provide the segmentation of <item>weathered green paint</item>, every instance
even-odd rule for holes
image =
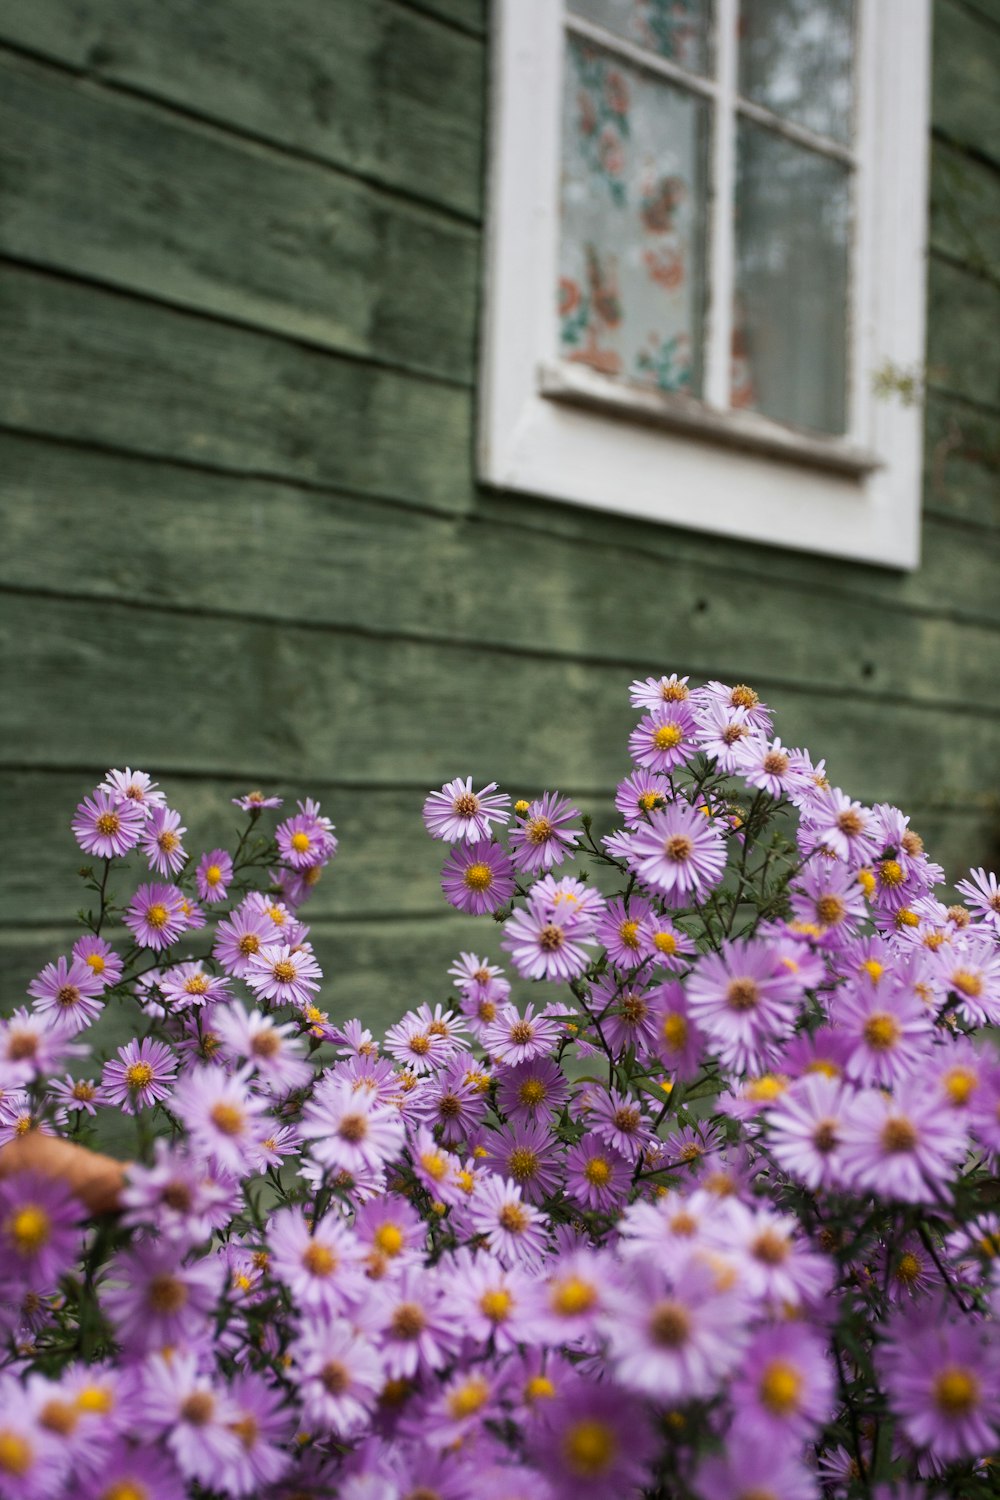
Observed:
[[[996,864],[1000,699],[1000,371],[996,346],[999,34],[992,0],[937,0],[927,456],[922,568],[911,575],[747,544],[476,488],[473,453],[488,8],[478,0],[214,0],[18,0],[0,13],[0,252],[13,262],[0,269],[0,672],[0,820],[15,853],[0,875],[0,937],[15,1000],[37,965],[65,947],[80,861],[66,826],[76,799],[114,762],[153,768],[189,821],[192,851],[224,836],[229,795],[265,779],[292,797],[319,790],[342,835],[342,851],[310,908],[332,1010],[386,1019],[413,1001],[446,996],[445,965],[463,946],[499,956],[495,925],[449,917],[437,889],[443,849],[425,838],[418,816],[425,788],[458,773],[502,779],[514,794],[556,785],[599,814],[625,767],[629,677],[666,668],[753,681],[779,712],[782,737],[826,755],[831,776],[861,797],[901,802],[953,877],[970,863]]]
[[[479,244],[473,229],[411,206],[313,162],[295,160],[154,106],[66,77],[64,73],[0,53],[0,252],[329,347],[472,383]]]
[[[267,139],[468,214],[479,213],[484,110],[483,43],[389,0],[262,0],[154,0],[14,0],[0,9],[0,37],[97,78],[176,105],[234,130]],[[454,6],[478,11],[476,0],[454,0]]]

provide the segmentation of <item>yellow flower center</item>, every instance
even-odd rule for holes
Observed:
[[[27,1204],[15,1212],[8,1221],[8,1230],[17,1250],[23,1255],[34,1255],[47,1244],[51,1236],[52,1224],[50,1217],[43,1208],[34,1204]]]
[[[168,854],[173,852],[180,846],[180,840],[174,831],[167,829],[163,829],[157,837],[157,843],[161,851]]]
[[[979,1404],[981,1392],[979,1380],[973,1372],[959,1366],[948,1366],[937,1375],[933,1383],[933,1399],[940,1410],[949,1417],[961,1417],[969,1415]]]
[[[525,1397],[530,1403],[542,1399],[551,1399],[555,1394],[555,1386],[551,1379],[543,1375],[538,1375],[530,1378],[526,1383],[524,1390]]]
[[[242,1133],[245,1127],[245,1113],[239,1106],[219,1101],[210,1112],[210,1118],[220,1133],[228,1137],[234,1137]]]
[[[508,1203],[503,1206],[498,1217],[500,1226],[514,1235],[523,1233],[527,1230],[529,1223],[528,1215],[518,1203]]]
[[[97,953],[93,953],[86,958],[85,962],[92,970],[97,975],[102,974],[106,968],[106,962],[103,956]]]
[[[563,1436],[563,1453],[568,1469],[579,1478],[595,1478],[605,1474],[611,1466],[617,1454],[618,1444],[614,1431],[607,1423],[594,1419],[578,1421],[570,1425]]]
[[[843,921],[846,914],[846,909],[843,902],[835,895],[828,894],[821,897],[816,904],[816,912],[818,920],[825,926],[831,926],[836,925]]]
[[[905,874],[901,865],[894,859],[887,859],[880,862],[878,869],[878,874],[882,884],[889,888],[896,888],[905,882]]]
[[[588,1183],[595,1187],[605,1187],[611,1180],[611,1169],[607,1160],[599,1155],[589,1159],[583,1168],[583,1174]]]
[[[863,1028],[863,1036],[869,1046],[878,1051],[891,1050],[898,1041],[901,1033],[898,1024],[893,1016],[885,1012],[874,1012],[867,1020]]]
[[[662,1035],[669,1048],[674,1051],[682,1049],[686,1042],[688,1033],[688,1024],[685,1017],[677,1013],[670,1013],[664,1019],[662,1026]]]
[[[981,976],[974,971],[959,969],[950,976],[950,984],[952,988],[971,998],[979,998],[983,991],[983,984]]]
[[[480,1308],[486,1318],[493,1323],[499,1323],[505,1321],[509,1316],[513,1303],[513,1297],[507,1290],[500,1288],[485,1290],[480,1299]]]
[[[968,1068],[957,1065],[950,1069],[943,1075],[942,1084],[947,1095],[953,1104],[961,1106],[965,1104],[978,1086],[978,1076],[974,1071]]]
[[[221,883],[222,877],[221,867],[215,863],[206,868],[204,872],[204,877],[206,884],[213,887]]]
[[[492,870],[486,862],[476,862],[469,865],[464,872],[463,881],[466,887],[472,891],[479,892],[489,889],[493,880]]]
[[[390,1257],[394,1257],[400,1253],[404,1244],[404,1236],[401,1230],[394,1224],[388,1222],[379,1225],[374,1234],[374,1244],[381,1253]]]
[[[121,827],[121,821],[119,815],[113,812],[104,812],[99,815],[96,821],[96,829],[102,836],[111,836],[119,832]]]
[[[757,706],[760,700],[758,694],[751,688],[744,684],[737,684],[733,689],[730,695],[731,706],[751,709]]]
[[[664,852],[667,858],[676,863],[686,862],[691,856],[694,850],[694,845],[691,839],[684,835],[679,834],[672,836],[665,841]]]
[[[238,946],[239,951],[244,957],[248,957],[259,952],[260,948],[260,939],[256,934],[250,933],[246,933],[239,939]]]
[[[209,986],[209,980],[207,976],[199,973],[189,976],[186,980],[184,986],[185,993],[196,995],[202,995],[208,992]]]
[[[421,1164],[429,1176],[436,1181],[441,1181],[448,1173],[448,1161],[440,1152],[426,1152],[421,1154]]]
[[[786,1090],[788,1082],[785,1078],[771,1074],[766,1074],[748,1082],[746,1089],[746,1097],[755,1102],[769,1102],[779,1098]]]
[[[69,1009],[80,1001],[82,997],[78,988],[74,985],[68,984],[59,987],[56,993],[56,1001],[59,1006],[65,1009]]]
[[[0,1473],[7,1474],[16,1478],[27,1474],[34,1460],[34,1451],[30,1443],[19,1433],[6,1429],[0,1428]]]
[[[525,828],[526,837],[530,843],[537,846],[549,840],[555,833],[554,824],[546,817],[541,816],[530,819]]]
[[[907,1287],[912,1286],[918,1279],[922,1268],[918,1259],[911,1251],[902,1255],[896,1268],[895,1273],[896,1278]]]
[[[619,924],[619,936],[623,945],[634,950],[638,949],[640,945],[640,922],[631,919]]]
[[[673,724],[666,724],[658,727],[652,737],[654,747],[659,751],[666,751],[677,747],[683,739],[683,732],[679,725]]]
[[[149,906],[146,913],[147,924],[157,931],[165,927],[169,919],[169,915],[166,905],[157,901]]]
[[[337,1257],[326,1245],[313,1241],[304,1250],[301,1259],[302,1265],[314,1276],[323,1280],[332,1274],[339,1264]]]
[[[553,1283],[550,1292],[550,1303],[554,1311],[560,1315],[570,1317],[579,1315],[590,1310],[597,1303],[598,1297],[596,1287],[579,1277],[571,1276]]]
[[[301,854],[305,853],[309,850],[311,842],[309,835],[301,830],[292,835],[290,842],[292,849]]]
[[[801,1375],[792,1365],[779,1359],[768,1362],[761,1377],[759,1389],[762,1402],[767,1409],[777,1416],[788,1416],[798,1409],[802,1385]]]
[[[297,972],[294,963],[287,959],[281,959],[274,963],[272,971],[274,978],[283,983],[291,983],[297,978]]]
[[[484,1406],[489,1397],[490,1389],[486,1381],[480,1377],[474,1376],[448,1394],[447,1404],[450,1415],[456,1419],[461,1419],[474,1415]]]
[[[111,1412],[114,1406],[114,1399],[110,1390],[97,1386],[83,1386],[76,1396],[76,1403],[79,1410],[83,1413],[105,1415]]]
[[[532,1179],[538,1172],[538,1154],[530,1148],[521,1146],[514,1149],[508,1159],[508,1165],[511,1176],[516,1182],[522,1182]]]
[[[529,1077],[522,1082],[518,1089],[518,1100],[528,1108],[536,1108],[544,1102],[547,1094],[547,1090],[544,1083],[538,1077]]]
[[[139,1061],[128,1066],[124,1073],[124,1081],[130,1089],[137,1090],[150,1084],[153,1079],[154,1073],[152,1066],[147,1061]]]

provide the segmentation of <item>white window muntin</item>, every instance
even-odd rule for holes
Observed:
[[[919,561],[920,409],[872,398],[872,374],[887,362],[910,370],[922,361],[929,54],[929,0],[858,0],[854,137],[849,146],[816,135],[736,95],[736,0],[717,0],[715,76],[702,78],[565,12],[562,0],[495,0],[493,119],[480,455],[483,479],[505,487],[743,537],[905,567]],[[702,400],[631,389],[559,359],[553,303],[558,260],[563,44],[567,29],[710,99],[713,113],[705,390]],[[850,165],[853,175],[849,421],[844,438],[809,434],[729,405],[736,119],[741,115]]]

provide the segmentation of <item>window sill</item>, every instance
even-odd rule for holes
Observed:
[[[681,394],[618,386],[587,369],[564,362],[542,364],[539,368],[539,393],[547,399],[668,430],[708,442],[850,477],[860,480],[884,466],[878,455],[840,438],[829,438],[788,427],[752,412],[715,410],[697,399]]]

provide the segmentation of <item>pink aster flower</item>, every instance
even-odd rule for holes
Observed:
[[[59,1112],[57,1119],[65,1120],[67,1110],[72,1109],[84,1112],[91,1117],[95,1115],[98,1105],[104,1102],[100,1088],[92,1079],[75,1079],[68,1073],[63,1080],[50,1080],[48,1084],[48,1093],[56,1103]]]
[[[558,1189],[561,1178],[561,1152],[553,1132],[544,1121],[535,1120],[513,1122],[488,1135],[484,1164],[492,1171],[517,1183],[529,1202],[539,1203]]]
[[[155,1354],[144,1366],[138,1406],[138,1425],[140,1432],[151,1438],[162,1437],[184,1476],[210,1489],[217,1489],[240,1457],[240,1440],[234,1428],[241,1415],[225,1389],[200,1369],[194,1353],[172,1351],[169,1359]]]
[[[767,1135],[770,1152],[781,1167],[795,1180],[812,1190],[839,1186],[843,1180],[842,1134],[844,1114],[851,1096],[838,1078],[817,1074],[807,1074],[780,1096],[767,1113]]]
[[[123,969],[122,961],[120,957],[103,938],[93,935],[84,935],[73,944],[72,953],[73,958],[85,963],[104,988],[112,988],[121,980]]]
[[[836,992],[830,1004],[830,1020],[850,1044],[844,1063],[846,1076],[856,1082],[888,1087],[923,1065],[928,1056],[934,1037],[933,1019],[919,999],[900,985],[884,980],[876,985],[866,976],[865,980],[854,981]]]
[[[735,1411],[733,1432],[752,1438],[764,1436],[779,1449],[790,1441],[807,1440],[815,1430],[834,1417],[835,1380],[825,1341],[800,1322],[791,1321],[758,1329],[743,1354],[737,1377],[730,1390]]]
[[[124,801],[98,788],[92,795],[85,797],[78,807],[72,822],[72,831],[83,852],[105,859],[121,858],[137,845],[145,822],[145,813],[132,802]]]
[[[529,1452],[534,1464],[550,1482],[553,1500],[608,1500],[612,1496],[638,1495],[648,1480],[648,1466],[655,1446],[644,1407],[630,1395],[607,1383],[597,1384],[580,1379],[568,1382],[563,1392],[539,1409],[538,1421],[530,1433]]]
[[[68,1040],[71,1034],[65,1027],[54,1027],[46,1016],[19,1007],[6,1019],[0,1019],[0,1099],[4,1091],[30,1084],[38,1075],[52,1073],[67,1057],[81,1054],[81,1047]]]
[[[490,1078],[471,1058],[467,1052],[454,1057],[429,1080],[424,1095],[426,1117],[433,1127],[440,1128],[442,1142],[450,1147],[472,1140],[482,1124],[489,1105],[488,1093]]]
[[[603,1139],[623,1156],[634,1163],[654,1140],[653,1133],[637,1100],[613,1088],[606,1089],[594,1086],[585,1093],[580,1102],[586,1114],[586,1122],[591,1131]]]
[[[711,700],[697,709],[697,743],[700,750],[714,760],[719,771],[730,775],[736,773],[739,767],[741,750],[750,740],[762,738],[754,728],[747,709]]]
[[[228,888],[233,878],[233,867],[232,858],[225,849],[215,848],[201,856],[196,869],[196,879],[199,898],[211,904],[217,903],[226,899]]]
[[[187,1500],[188,1489],[173,1459],[167,1454],[148,1444],[138,1445],[118,1435],[102,1452],[100,1469],[92,1474],[80,1475],[78,1484],[74,1487],[75,1500],[108,1500],[108,1496],[142,1496],[142,1500]]]
[[[131,804],[139,810],[146,819],[155,808],[166,806],[166,796],[148,773],[127,767],[123,770],[109,770],[105,778],[99,785],[99,790],[104,791],[117,800]]]
[[[238,1457],[228,1463],[221,1482],[228,1494],[253,1497],[268,1489],[286,1473],[291,1463],[287,1448],[296,1431],[290,1424],[291,1413],[286,1405],[283,1391],[272,1379],[255,1372],[245,1372],[236,1375],[229,1386],[228,1397],[239,1416],[229,1424],[239,1441]]]
[[[259,814],[262,810],[278,808],[283,805],[283,798],[272,795],[265,795],[261,790],[253,790],[241,796],[231,799],[232,803],[244,811],[254,814]]]
[[[202,1335],[206,1322],[215,1312],[227,1274],[221,1257],[206,1256],[185,1265],[174,1242],[145,1240],[119,1252],[109,1264],[109,1275],[99,1286],[99,1300],[118,1337],[130,1353],[143,1354],[171,1346],[182,1346]]]
[[[801,750],[789,750],[777,737],[771,741],[751,737],[742,742],[736,756],[736,770],[750,786],[767,793],[776,800],[786,796],[793,800],[809,786],[811,766]]]
[[[631,838],[630,864],[642,881],[677,906],[683,904],[690,894],[698,896],[719,883],[726,864],[726,845],[720,828],[701,813],[681,803],[675,803],[665,809],[651,814],[647,823],[637,828]]]
[[[432,837],[452,843],[474,843],[491,838],[493,823],[504,824],[509,820],[510,796],[496,792],[497,782],[491,782],[480,792],[472,791],[472,777],[455,779],[443,785],[440,791],[430,793],[424,804],[423,813],[424,823]]]
[[[649,992],[656,1025],[656,1038],[653,1045],[657,1055],[678,1081],[687,1081],[696,1077],[706,1050],[706,1038],[692,1015],[685,989],[678,980],[661,983]]]
[[[592,943],[588,926],[570,909],[563,913],[552,910],[547,904],[536,905],[532,900],[527,909],[516,909],[505,924],[501,944],[510,953],[515,969],[524,978],[569,981],[580,976],[586,970],[591,956],[584,945]]]
[[[142,850],[149,860],[150,869],[164,876],[177,874],[184,864],[187,857],[182,842],[182,836],[187,830],[180,825],[180,814],[165,807],[154,807],[147,818],[140,842]]]
[[[537,874],[563,862],[570,850],[579,842],[580,830],[566,826],[581,815],[568,799],[554,793],[545,792],[541,798],[531,801],[523,815],[519,815],[510,836],[510,843],[514,864],[518,871]]]
[[[385,1047],[399,1063],[420,1074],[430,1071],[450,1056],[453,1050],[446,1033],[432,1029],[426,1017],[410,1012],[385,1032]]]
[[[688,686],[689,678],[673,674],[656,677],[651,676],[644,679],[636,679],[630,684],[629,691],[630,703],[635,707],[650,709],[656,709],[663,705],[685,702],[691,699],[692,693]]]
[[[966,1319],[953,1321],[950,1305],[941,1302],[934,1316],[925,1308],[895,1317],[880,1353],[879,1364],[891,1408],[901,1420],[905,1433],[916,1446],[926,1449],[941,1464],[995,1452],[1000,1421],[1000,1348],[988,1325]]]
[[[522,1015],[513,1004],[505,1005],[496,1020],[486,1028],[482,1043],[489,1054],[502,1063],[512,1065],[550,1054],[556,1047],[563,1033],[563,1028],[555,1017],[543,1014],[534,1015],[534,1005],[530,1001]]]
[[[632,1168],[627,1159],[596,1132],[587,1132],[569,1150],[566,1157],[567,1178],[566,1191],[571,1197],[586,1208],[606,1213],[614,1212],[622,1203],[631,1184]]]
[[[687,969],[695,951],[695,946],[691,938],[677,927],[667,916],[658,913],[653,909],[647,921],[647,927],[651,954],[656,964],[677,972]]]
[[[38,1404],[14,1374],[0,1372],[0,1483],[4,1500],[46,1500],[63,1493],[68,1457],[53,1433],[46,1431],[39,1421]]]
[[[117,1057],[106,1062],[102,1077],[102,1097],[108,1103],[117,1105],[124,1113],[133,1115],[169,1097],[177,1070],[177,1061],[169,1046],[161,1042],[145,1038],[141,1041],[133,1039],[118,1049]]]
[[[379,1331],[379,1344],[389,1379],[410,1378],[422,1372],[435,1370],[446,1364],[460,1343],[462,1331],[456,1324],[446,1297],[444,1284],[439,1274],[420,1265],[408,1264],[401,1267],[397,1278],[372,1284],[356,1320],[366,1329]]]
[[[609,962],[622,969],[633,969],[650,956],[651,947],[648,926],[651,913],[650,903],[634,895],[627,903],[620,899],[610,901],[595,930],[595,939],[606,948]]]
[[[451,850],[442,870],[441,886],[446,898],[453,907],[475,915],[485,915],[495,911],[509,900],[515,889],[512,861],[501,845],[489,839],[483,839],[473,843],[458,845]]]
[[[646,769],[665,774],[686,763],[697,751],[695,715],[688,703],[669,703],[657,708],[643,718],[629,736],[629,754],[634,763]]]
[[[615,805],[629,827],[633,828],[645,821],[646,815],[665,806],[668,798],[669,787],[665,780],[653,772],[640,768],[621,781],[616,788]]]
[[[357,1177],[366,1169],[380,1168],[399,1154],[404,1143],[404,1125],[398,1109],[384,1103],[373,1093],[358,1088],[347,1078],[330,1076],[320,1081],[302,1115],[300,1128],[303,1139],[310,1142],[312,1157],[324,1166]]]
[[[711,1397],[738,1363],[746,1338],[746,1305],[736,1288],[721,1288],[715,1269],[704,1259],[693,1254],[677,1263],[668,1277],[652,1258],[631,1258],[627,1283],[612,1291],[608,1314],[602,1325],[607,1342],[608,1357],[616,1382],[637,1394],[654,1397],[661,1403]]]
[[[631,1048],[641,1057],[646,1056],[656,1044],[658,1032],[658,1020],[652,992],[637,978],[615,982],[614,976],[606,976],[593,985],[590,1008],[600,1026],[601,1034],[610,1049],[618,1056]]]
[[[81,959],[60,957],[56,962],[47,964],[28,988],[28,994],[34,998],[34,1011],[57,1024],[69,1034],[74,1034],[88,1027],[104,1009],[100,997],[105,985],[95,974],[93,968]]]
[[[233,977],[244,978],[248,972],[251,962],[263,949],[274,941],[274,925],[259,907],[244,902],[238,909],[218,923],[213,956]]]
[[[523,1200],[522,1189],[514,1182],[488,1174],[479,1183],[470,1207],[470,1216],[476,1233],[485,1236],[488,1247],[505,1265],[521,1263],[531,1265],[544,1253],[546,1220],[542,1214]]]
[[[826,848],[855,869],[872,861],[879,852],[879,826],[871,810],[852,800],[838,788],[829,787],[818,791],[804,811],[800,840],[803,846]]]
[[[208,972],[201,962],[187,962],[170,967],[156,975],[157,986],[169,1011],[173,1013],[229,1000],[231,979]]]
[[[719,953],[705,954],[688,980],[687,995],[690,1012],[726,1066],[740,1072],[767,1065],[769,1045],[793,1027],[803,993],[797,978],[780,962],[768,942],[735,939],[725,943]]]
[[[854,932],[866,916],[866,907],[863,893],[855,874],[847,865],[814,856],[791,890],[792,911],[799,921],[814,924],[825,931],[835,931],[838,939]]]
[[[497,1099],[498,1108],[505,1117],[512,1120],[552,1120],[560,1113],[568,1097],[568,1083],[564,1074],[556,1062],[548,1057],[537,1057],[518,1064],[502,1068],[498,1074]]]
[[[756,1493],[771,1500],[820,1500],[814,1469],[803,1461],[800,1445],[780,1446],[760,1435],[740,1432],[735,1438],[731,1448],[721,1456],[706,1459],[698,1468],[695,1476],[696,1492],[701,1500],[745,1500]]]
[[[270,1000],[277,1005],[288,1004],[302,1008],[312,1003],[312,996],[319,992],[322,973],[309,947],[292,947],[288,944],[273,943],[263,947],[251,957],[245,976],[246,983],[261,1000]]]
[[[54,1289],[59,1279],[75,1262],[82,1249],[81,1206],[63,1182],[21,1170],[0,1181],[0,1288],[8,1281],[40,1292]]]
[[[215,1028],[221,1044],[220,1053],[232,1061],[242,1059],[254,1070],[260,1083],[280,1096],[303,1087],[314,1078],[314,1069],[303,1053],[303,1045],[292,1022],[280,1024],[257,1009],[248,1013],[241,1004],[235,1002],[226,1007],[220,1007],[215,1018]]]
[[[330,1215],[310,1226],[302,1209],[298,1206],[279,1210],[268,1223],[267,1246],[272,1274],[287,1287],[295,1305],[304,1312],[338,1315],[360,1294],[362,1286],[362,1251],[357,1239],[344,1221]]]
[[[718,704],[730,709],[744,709],[754,730],[766,735],[771,733],[772,717],[768,706],[761,701],[757,692],[744,683],[731,686],[712,679],[702,687],[693,691],[692,696],[696,711],[701,716],[713,704]]]
[[[537,1322],[532,1311],[534,1276],[522,1266],[504,1264],[492,1255],[480,1251],[474,1255],[467,1250],[461,1250],[446,1263],[449,1305],[455,1318],[467,1336],[484,1344],[491,1340],[498,1351],[510,1351],[520,1343],[533,1341],[537,1333]]]
[[[268,1131],[263,1117],[268,1109],[267,1100],[249,1090],[247,1069],[230,1075],[215,1067],[202,1066],[189,1071],[177,1083],[171,1109],[184,1124],[195,1149],[202,1152],[224,1169],[239,1177],[247,1175],[249,1154],[258,1150]]]
[[[1000,951],[992,934],[982,936],[963,934],[961,942],[941,949],[938,955],[938,970],[943,984],[956,998],[962,1012],[973,1026],[1000,1024]]]
[[[970,879],[957,882],[956,889],[982,918],[992,926],[995,932],[1000,933],[1000,885],[995,874],[981,867],[970,870]]]
[[[814,1250],[801,1234],[798,1220],[792,1215],[777,1213],[767,1207],[749,1207],[742,1202],[730,1201],[727,1217],[713,1223],[710,1234],[721,1252],[734,1255],[738,1259],[741,1281],[752,1298],[765,1301],[777,1308],[814,1307],[828,1296],[834,1279],[834,1264],[828,1257]]]
[[[939,1097],[917,1077],[908,1077],[899,1084],[893,1098],[876,1089],[863,1089],[851,1100],[842,1125],[844,1172],[855,1187],[884,1200],[927,1204],[944,1200],[967,1145],[966,1131],[956,1112],[942,1110]]]
[[[121,1193],[124,1223],[132,1227],[155,1224],[157,1233],[165,1238],[190,1244],[200,1244],[225,1225],[238,1207],[238,1194],[234,1193],[233,1180],[220,1174],[212,1174],[203,1161],[195,1160],[185,1147],[171,1145],[162,1136],[154,1142],[154,1164],[131,1163],[127,1172],[126,1184]]]
[[[302,1325],[289,1350],[291,1365],[288,1373],[302,1403],[304,1420],[311,1427],[334,1433],[342,1440],[358,1435],[367,1427],[386,1379],[384,1360],[372,1339],[357,1331],[344,1318],[313,1318]]]
[[[184,909],[184,895],[175,885],[149,883],[139,886],[122,919],[140,946],[160,950],[169,947],[182,935],[189,925]]]
[[[327,820],[301,812],[278,824],[275,835],[279,853],[282,860],[296,870],[303,870],[326,862],[336,849],[336,841],[333,837]]]

